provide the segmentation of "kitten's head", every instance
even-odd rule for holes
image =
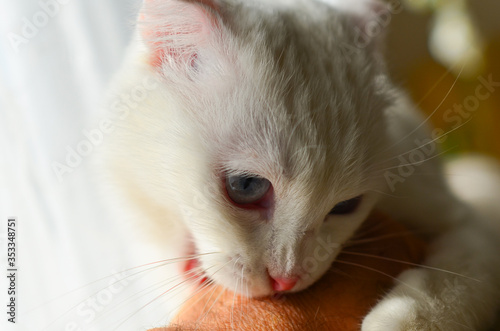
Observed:
[[[178,208],[188,234],[185,240],[192,240],[185,253],[218,253],[199,256],[198,261],[207,276],[225,287],[250,296],[263,296],[279,291],[298,291],[312,284],[327,270],[345,242],[349,239],[367,216],[375,203],[381,163],[386,145],[384,110],[389,105],[388,86],[379,56],[377,41],[359,33],[369,19],[375,19],[373,1],[357,1],[359,7],[343,12],[323,2],[309,1],[280,1],[271,6],[264,3],[239,0],[150,0],[145,2],[138,21],[147,71],[159,78],[159,86],[130,117],[134,127],[128,134],[137,154],[130,157],[141,175],[142,191],[158,204],[164,203]]]

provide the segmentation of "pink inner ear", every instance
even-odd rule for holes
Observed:
[[[192,67],[195,63],[198,56],[197,49],[207,43],[213,30],[218,24],[214,12],[218,12],[218,7],[212,0],[165,0],[159,5],[155,4],[161,0],[146,0],[142,11],[139,17],[139,22],[144,25],[141,29],[141,34],[143,39],[152,51],[150,62],[154,67],[160,67],[167,59],[171,60],[173,64],[187,64]]]

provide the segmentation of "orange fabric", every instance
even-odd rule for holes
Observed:
[[[337,260],[363,265],[367,268],[335,262],[329,272],[319,281],[311,287],[299,293],[286,295],[277,299],[253,299],[241,298],[228,291],[212,287],[201,291],[184,306],[173,323],[172,327],[156,329],[152,331],[183,330],[270,330],[336,330],[343,331],[358,330],[363,317],[382,295],[388,291],[394,282],[393,278],[409,266],[404,264],[371,257],[342,253]],[[420,262],[425,252],[425,244],[397,223],[381,215],[372,215],[355,238],[359,243],[344,250],[351,252],[376,255],[382,257],[416,263]],[[222,293],[219,299],[214,301]],[[200,316],[204,316],[199,322]],[[375,269],[381,272],[370,270]]]

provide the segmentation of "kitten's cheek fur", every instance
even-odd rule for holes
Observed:
[[[304,262],[301,264],[304,269],[308,268],[308,269],[291,292],[298,292],[303,290],[314,284],[316,282],[329,270],[331,266],[334,262],[340,251],[340,249],[337,249],[330,254],[327,260],[320,256],[313,256],[308,259],[308,263]]]
[[[211,257],[201,258],[201,264],[206,271],[206,266],[217,265],[212,272],[208,271],[207,276],[217,284],[241,295],[251,297],[264,297],[272,295],[274,293],[270,285],[269,277],[264,266],[254,266],[244,265],[238,262],[238,259],[234,259],[227,256],[219,256],[215,257]]]

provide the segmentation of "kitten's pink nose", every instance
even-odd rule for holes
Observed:
[[[276,278],[270,277],[271,281],[271,285],[274,291],[279,291],[277,292],[291,290],[296,284],[298,280],[298,277],[278,278]]]

